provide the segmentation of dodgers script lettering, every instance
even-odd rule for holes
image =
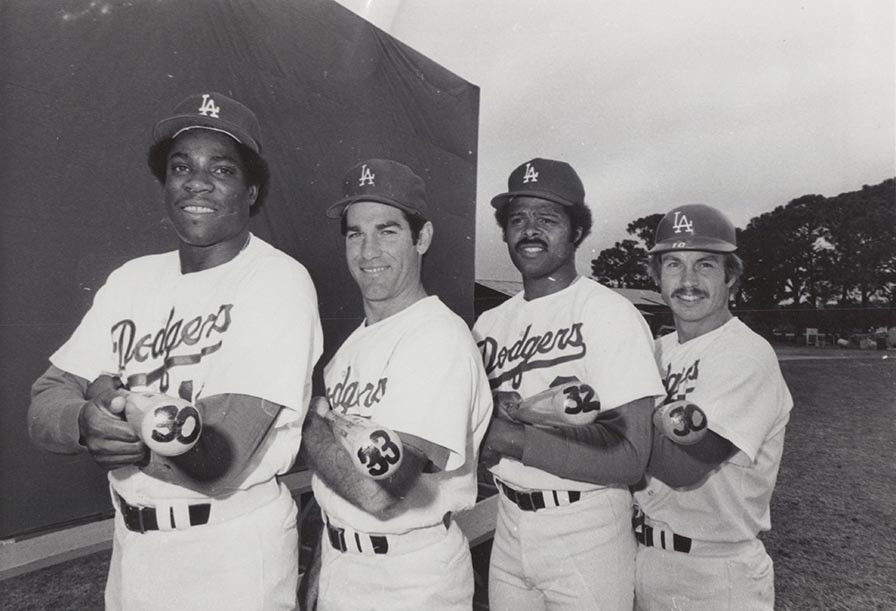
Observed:
[[[223,304],[216,313],[211,313],[206,316],[201,315],[186,321],[182,318],[175,320],[175,308],[171,310],[166,325],[154,332],[146,333],[138,338],[139,332],[134,321],[130,319],[123,319],[112,326],[113,353],[118,355],[119,370],[123,372],[131,361],[142,363],[149,359],[165,358],[181,345],[192,346],[204,339],[208,339],[214,334],[223,334],[230,328],[232,304]]]
[[[355,380],[350,381],[352,370],[347,366],[343,379],[331,388],[327,388],[327,396],[333,409],[339,408],[343,413],[347,413],[350,408],[364,408],[369,409],[381,400],[386,391],[388,378],[381,378],[375,382],[369,382],[365,383]],[[366,415],[362,413],[358,415]]]
[[[494,338],[486,337],[478,343],[492,388],[497,388],[503,381],[512,380],[512,388],[519,388],[523,373],[528,370],[551,367],[555,365],[583,358],[588,350],[582,332],[582,323],[575,323],[569,327],[545,332],[541,334],[532,334],[532,325],[527,326],[521,338],[509,346],[500,346]],[[501,374],[493,378],[491,373],[501,369]]]
[[[673,373],[671,370],[671,364],[667,366],[664,378],[664,383],[667,393],[665,404],[673,401],[684,400],[690,392],[694,389],[699,373],[699,358],[694,363],[678,372]]]

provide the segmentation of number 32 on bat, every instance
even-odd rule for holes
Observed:
[[[389,433],[378,428],[369,434],[371,444],[357,452],[358,458],[366,467],[371,476],[378,477],[385,475],[393,465],[397,464],[401,458],[401,450],[391,439]]]
[[[563,391],[571,405],[568,402],[564,410],[568,414],[577,414],[600,410],[600,401],[595,399],[595,392],[593,388],[585,383],[580,385],[571,385],[563,389]]]

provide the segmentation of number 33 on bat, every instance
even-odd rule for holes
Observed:
[[[391,436],[389,431],[382,429],[376,429],[369,434],[370,445],[357,449],[357,457],[370,476],[375,479],[386,477],[393,472],[401,460],[401,451],[400,442],[397,437],[393,440],[394,432]]]
[[[356,415],[342,414],[328,409],[323,416],[329,422],[335,437],[349,454],[356,469],[362,473],[374,479],[383,479],[393,475],[401,463],[403,448],[399,437],[394,432],[371,421]]]

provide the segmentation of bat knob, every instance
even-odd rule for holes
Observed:
[[[366,440],[357,450],[355,456],[358,469],[373,479],[378,480],[390,477],[399,469],[403,456],[403,448],[400,438],[391,430],[382,427],[370,430]]]
[[[698,442],[706,435],[708,422],[705,414],[701,408],[695,404],[684,400],[680,400],[662,405],[654,412],[653,421],[654,425],[673,442],[683,445],[691,445]]]
[[[201,416],[196,407],[189,402],[179,398],[152,392],[130,393],[125,413],[135,432],[152,451],[163,456],[178,456],[190,450],[197,442],[202,430]]]

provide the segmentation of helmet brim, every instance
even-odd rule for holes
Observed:
[[[653,254],[675,251],[702,251],[720,253],[736,252],[737,248],[735,244],[721,240],[702,237],[693,237],[677,238],[664,240],[658,243],[647,252]]]

